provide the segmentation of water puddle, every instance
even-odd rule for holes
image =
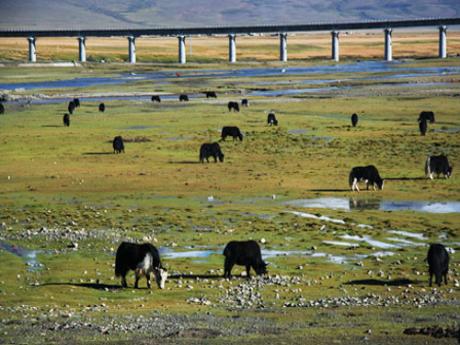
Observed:
[[[426,244],[418,242],[416,242],[405,239],[393,237],[389,237],[386,239],[393,242],[397,242],[399,246],[412,246],[410,247],[417,246],[426,246]]]
[[[130,130],[142,130],[146,129],[159,128],[159,126],[155,126],[139,125],[133,125],[135,126],[131,126],[123,128],[121,129]]]
[[[289,211],[289,213],[305,218],[315,219],[330,222],[340,224],[345,224],[345,222],[344,220],[331,218],[327,216],[322,216],[324,215],[319,216],[312,214],[303,212],[293,211]]]
[[[290,134],[297,135],[303,134],[306,134],[307,132],[307,130],[305,129],[291,129],[287,131],[289,135]]]
[[[401,246],[394,244],[388,243],[373,239],[371,236],[364,235],[364,236],[351,235],[346,234],[339,237],[346,240],[353,240],[359,242],[365,242],[372,246],[377,248],[384,249],[398,248]]]
[[[460,133],[460,127],[457,127],[445,128],[444,127],[442,128],[432,130],[435,132],[442,133],[447,133],[451,134]]]
[[[345,198],[329,197],[320,197],[322,198],[308,199],[301,199],[289,201],[284,203],[291,206],[307,208],[319,208],[336,209],[334,210],[340,209],[349,210],[349,200]]]
[[[348,242],[341,241],[329,240],[324,240],[321,242],[327,244],[331,245],[347,247],[359,247],[359,244]]]
[[[460,213],[460,202],[454,201],[439,202],[421,201],[391,201],[375,199],[362,199],[338,197],[320,197],[322,198],[302,199],[294,200],[285,202],[286,205],[307,208],[323,208],[337,210],[344,210],[348,211],[353,210],[368,210],[372,209],[386,211],[402,211],[406,210],[430,213]]]
[[[0,240],[0,248],[8,252],[20,257],[25,260],[26,264],[28,267],[28,271],[36,271],[40,270],[43,266],[37,259],[37,255],[41,251],[33,250],[29,250],[13,245],[7,243]]]
[[[403,211],[407,210],[420,212],[444,214],[445,213],[460,213],[460,202],[455,201],[443,202],[437,202],[415,201],[382,201],[380,205],[380,209],[386,211]]]
[[[379,252],[372,253],[371,256],[376,257],[383,257],[388,256],[392,256],[396,253],[389,251],[377,251]]]
[[[175,259],[188,258],[206,258],[214,254],[222,254],[222,249],[221,251],[213,250],[206,250],[184,251],[173,251],[172,249],[164,247],[161,247],[159,251],[161,255],[167,258]]]
[[[318,252],[294,250],[280,250],[262,249],[261,251],[263,260],[277,257],[292,256],[303,256],[313,258],[324,258],[326,261],[337,264],[344,264],[354,260],[360,260],[367,257],[367,255],[358,254],[352,256],[338,255],[322,252]],[[195,259],[205,259],[212,255],[217,254],[222,255],[223,249],[208,249],[181,251],[175,251],[169,248],[161,247],[160,249],[160,253],[163,257],[171,259],[182,259],[186,258]]]
[[[428,239],[423,235],[424,234],[411,232],[400,230],[389,230],[388,233],[394,234],[416,239],[424,241]]]

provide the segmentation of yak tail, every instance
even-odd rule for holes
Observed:
[[[430,158],[432,157],[428,156],[426,161],[425,168],[425,174],[426,176],[430,176],[431,172],[430,167]]]

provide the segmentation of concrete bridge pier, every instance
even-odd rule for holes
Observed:
[[[180,64],[185,64],[186,62],[185,37],[184,35],[180,35],[179,37],[178,35],[178,46],[179,50],[178,55],[178,59]]]
[[[29,62],[36,62],[36,41],[35,37],[28,37],[28,47],[29,45],[28,58]]]
[[[280,40],[280,58],[279,56],[280,61],[285,62],[287,62],[288,57],[287,54],[287,33],[281,33],[279,34]]]
[[[235,63],[236,61],[236,35],[234,34],[230,34],[228,35],[229,41],[229,62],[231,63]]]
[[[331,32],[332,42],[332,54],[331,56],[332,60],[336,61],[337,63],[339,60],[339,32],[337,31],[333,31]]]
[[[393,60],[392,55],[392,30],[391,28],[387,28],[384,30],[385,38],[385,48],[384,57],[385,61],[391,61]]]
[[[82,62],[86,62],[86,37],[78,37],[79,49],[79,61]]]
[[[136,37],[132,36],[128,36],[128,47],[129,63],[134,64],[136,63],[136,52],[135,41]]]
[[[447,56],[447,44],[446,35],[447,27],[445,26],[440,26],[439,29],[439,58],[446,58]]]

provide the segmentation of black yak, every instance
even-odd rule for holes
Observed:
[[[230,111],[235,110],[233,111],[238,112],[240,111],[239,104],[236,102],[231,101],[229,102],[228,103],[228,111]]]
[[[275,113],[271,112],[270,112],[267,117],[267,124],[271,126],[274,125],[274,126],[278,126],[278,120],[276,118]]]
[[[126,276],[130,269],[135,272],[135,288],[138,288],[138,282],[141,276],[145,275],[147,282],[147,287],[150,288],[150,273],[154,273],[155,279],[157,284],[160,289],[164,289],[168,273],[162,266],[158,250],[150,243],[139,244],[124,242],[122,242],[118,248],[116,253],[115,266],[115,275],[121,278],[122,287],[127,288]]]
[[[73,114],[74,111],[76,107],[76,103],[75,105],[74,101],[70,101],[68,105],[68,112],[69,114]]]
[[[206,93],[205,91],[206,98],[217,98],[217,96],[216,92],[212,91],[207,91]]]
[[[242,99],[241,104],[242,106],[247,107],[249,106],[249,100],[247,99]]]
[[[419,121],[425,120],[430,122],[431,123],[435,123],[435,117],[434,112],[430,111],[422,111],[419,115],[418,121],[421,122]]]
[[[441,286],[442,281],[442,277],[444,277],[444,281],[447,286],[447,279],[449,260],[449,255],[445,247],[441,244],[431,244],[428,251],[427,256],[427,260],[429,267],[429,286],[432,287],[432,276],[435,275],[435,281],[438,286]]]
[[[114,153],[119,153],[123,152],[124,154],[124,144],[123,140],[121,136],[115,136],[113,140],[113,145]]]
[[[161,99],[159,95],[153,95],[152,97],[151,95],[151,100],[152,102],[156,102],[161,103]]]
[[[68,126],[66,127],[70,126],[70,118],[69,114],[65,113],[63,117],[63,122],[64,126]]]
[[[224,155],[221,150],[220,145],[217,143],[205,143],[201,145],[200,150],[199,159],[201,163],[204,163],[205,158],[208,163],[209,161],[209,157],[213,157],[216,163],[218,158],[220,162],[224,162]]]
[[[227,136],[231,136],[233,139],[234,140],[238,138],[241,142],[243,140],[243,136],[239,128],[235,126],[226,126],[222,128],[221,137],[224,142]]]
[[[422,136],[426,136],[425,135],[427,131],[428,123],[427,125],[427,120],[425,119],[421,119],[419,122],[419,127],[420,133]]]
[[[260,248],[256,241],[250,240],[248,241],[232,241],[227,244],[223,252],[225,257],[224,270],[224,278],[230,278],[232,269],[235,264],[247,267],[246,268],[246,272],[248,279],[250,276],[250,268],[253,268],[257,275],[267,274],[266,266],[268,265],[262,259]]]
[[[372,165],[362,167],[353,167],[349,175],[349,184],[353,192],[356,189],[359,193],[358,181],[365,181],[367,189],[369,189],[369,184],[372,185],[374,190],[376,190],[375,185],[382,190],[384,185],[384,180],[380,176],[378,171],[376,167]]]
[[[351,122],[353,127],[357,127],[356,126],[358,122],[358,116],[355,112],[354,114],[352,114],[351,118]]]
[[[104,112],[105,110],[105,104],[104,103],[100,103],[99,106],[99,112]]]
[[[184,94],[180,94],[182,95],[179,95],[179,101],[182,101],[180,102],[185,101],[183,102],[189,101],[189,99],[188,95]]]
[[[425,165],[425,173],[428,178],[433,179],[433,174],[436,174],[438,178],[440,174],[443,174],[445,178],[449,178],[451,176],[453,167],[449,165],[448,157],[444,155],[437,156],[428,156]]]

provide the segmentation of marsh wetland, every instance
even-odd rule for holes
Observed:
[[[413,327],[460,328],[460,181],[457,169],[460,165],[460,59],[453,57],[442,61],[409,59],[391,63],[375,61],[348,61],[338,64],[296,61],[286,66],[278,63],[248,64],[191,64],[186,67],[149,64],[130,66],[122,64],[24,68],[13,65],[0,68],[0,86],[5,112],[0,118],[0,343],[98,343],[229,344],[304,343],[453,344],[459,340],[446,330],[440,338],[422,334],[406,335],[403,330]],[[115,251],[122,240],[154,243],[171,275],[164,290],[146,288],[145,280],[134,290],[132,275],[125,290],[114,276]],[[234,267],[232,280],[223,279],[223,248],[228,241],[252,238],[260,243],[264,259],[270,263],[268,276],[245,279],[242,266]],[[452,258],[448,285],[429,287],[425,258],[429,243],[444,243]],[[376,165],[385,181],[384,190],[351,192],[347,181],[351,166]],[[222,126],[238,126],[245,136],[242,142],[228,139],[219,143],[225,155],[224,163],[198,163],[200,144],[219,140]],[[428,154],[446,154],[454,168],[452,178],[426,179],[423,168]],[[419,135],[417,116],[422,110],[433,110],[437,116],[425,137]],[[81,105],[71,117],[70,127],[62,126],[62,116],[73,97],[80,97]],[[125,140],[125,154],[113,154],[111,139],[120,134]],[[249,98],[249,105],[238,112],[228,112],[227,102]],[[266,124],[267,113],[274,110],[280,125],[271,127]],[[355,112],[359,117],[358,127],[351,127],[350,117]],[[189,102],[179,103],[177,96],[184,93],[191,96]],[[206,99],[204,91],[216,91],[217,99]],[[153,103],[149,97],[161,94],[162,103]],[[100,101],[106,104],[106,112],[97,111]]]

